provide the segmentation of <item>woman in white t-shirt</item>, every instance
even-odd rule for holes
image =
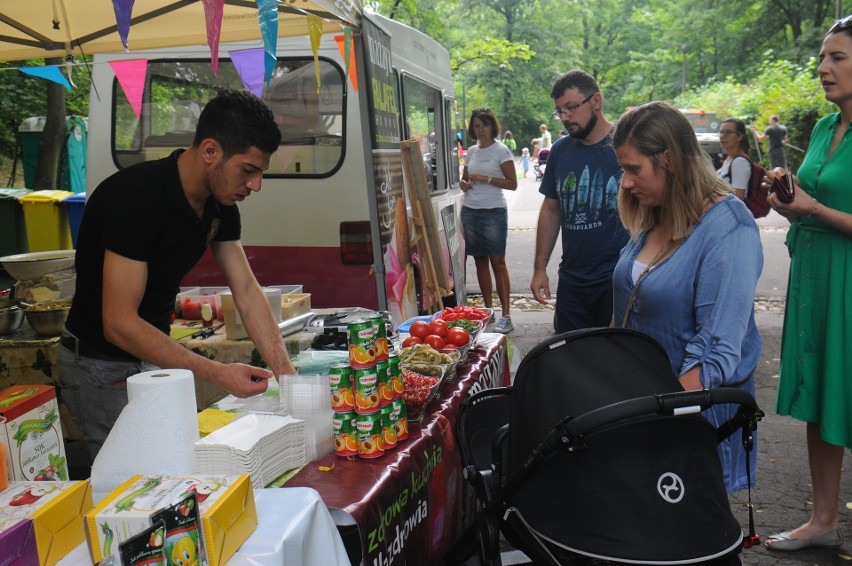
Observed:
[[[492,286],[491,270],[493,270],[496,287],[502,310],[502,316],[493,330],[506,334],[513,329],[510,314],[510,281],[505,255],[508,227],[507,205],[503,191],[517,189],[517,179],[512,152],[495,138],[501,130],[497,118],[488,108],[473,110],[467,134],[478,142],[467,151],[460,187],[465,194],[461,216],[465,240],[466,254],[474,257],[479,285],[487,308],[492,308]]]
[[[719,132],[720,144],[727,155],[721,166],[717,171],[717,176],[727,182],[734,190],[735,195],[742,200],[746,198],[748,185],[751,175],[751,162],[748,157],[749,143],[744,122],[735,118],[728,118],[723,121]]]

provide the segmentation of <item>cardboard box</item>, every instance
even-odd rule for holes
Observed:
[[[116,565],[120,565],[119,544],[150,526],[150,515],[168,505],[187,490],[195,490],[198,495],[207,558],[210,566],[222,566],[257,527],[257,516],[251,480],[247,474],[226,476],[199,475],[195,476],[134,476],[103,499],[85,518],[87,539],[92,559],[96,563],[112,554]]]
[[[65,451],[55,388],[47,385],[16,385],[3,390],[0,394],[0,414],[6,418],[5,427],[5,436],[10,457],[9,466],[10,480],[37,481],[68,480],[68,475]]]
[[[0,494],[0,547],[7,542],[13,546],[16,539],[21,536],[20,523],[28,518],[31,522],[37,550],[38,562],[41,566],[52,566],[64,557],[85,540],[83,516],[93,508],[91,487],[88,481],[66,482],[57,481],[45,482],[17,482],[10,482],[9,487]],[[18,546],[25,550],[27,546]]]
[[[0,564],[20,564],[26,566],[37,566],[39,562],[38,554],[33,523],[32,519],[23,519],[14,525],[0,532]]]

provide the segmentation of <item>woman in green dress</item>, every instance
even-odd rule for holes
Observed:
[[[808,522],[793,530],[768,537],[765,545],[772,550],[791,551],[811,547],[837,547],[843,545],[843,531],[838,522],[838,501],[844,448],[852,448],[852,337],[852,187],[848,179],[852,167],[852,132],[849,127],[852,120],[852,15],[833,23],[825,37],[820,54],[819,75],[826,99],[838,106],[839,112],[823,117],[814,127],[807,153],[794,181],[795,199],[787,205],[773,193],[768,200],[772,207],[792,222],[787,239],[791,261],[782,345],[780,380],[776,408],[778,415],[789,415],[806,423],[809,460],[813,490],[812,514]],[[770,182],[786,172],[777,167],[766,175]]]

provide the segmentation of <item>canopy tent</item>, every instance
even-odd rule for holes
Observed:
[[[76,56],[125,51],[119,34],[112,0],[6,0],[0,8],[0,61],[14,61],[46,57]],[[138,0],[133,7],[128,37],[128,51],[189,45],[204,45],[208,43],[204,6],[202,0]],[[339,31],[341,23],[358,26],[362,9],[362,0],[279,0],[278,37],[307,34],[305,15],[311,13],[323,19],[323,33]],[[253,0],[225,0],[220,42],[242,41],[261,38],[257,3]]]

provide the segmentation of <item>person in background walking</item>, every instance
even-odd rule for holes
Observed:
[[[751,163],[748,158],[749,144],[744,121],[734,118],[728,118],[723,121],[719,131],[720,145],[727,155],[717,172],[717,176],[727,182],[734,190],[735,195],[742,200],[745,200],[751,175]]]
[[[617,208],[618,184],[622,174],[612,143],[613,124],[602,115],[603,96],[595,79],[587,73],[574,70],[557,79],[550,93],[555,105],[553,117],[561,120],[569,135],[557,140],[550,151],[539,191],[544,195],[537,226],[534,266],[530,287],[535,299],[544,304],[552,297],[546,268],[560,232],[562,236],[562,258],[559,268],[556,311],[556,329],[559,333],[582,328],[608,326],[612,317],[612,271],[629,236],[619,220]]]
[[[771,168],[781,167],[787,168],[786,150],[785,146],[787,142],[788,132],[787,128],[779,123],[780,118],[777,114],[770,117],[770,125],[762,133],[753,126],[751,126],[751,130],[755,135],[759,143],[769,139],[768,150]]]
[[[776,409],[778,415],[788,415],[805,422],[813,494],[810,520],[795,529],[768,537],[765,544],[771,550],[792,551],[810,547],[841,547],[844,541],[843,529],[838,520],[838,502],[844,452],[852,446],[852,389],[849,385],[849,373],[852,366],[852,320],[848,301],[852,293],[852,192],[848,183],[852,164],[852,15],[832,24],[823,41],[818,71],[826,99],[840,110],[819,120],[813,130],[807,152],[793,182],[795,199],[786,205],[773,193],[768,198],[769,205],[792,222],[786,238],[791,260],[781,351],[780,377]],[[778,167],[766,173],[770,182],[787,172]]]
[[[505,257],[508,228],[507,204],[503,191],[517,189],[517,178],[513,156],[508,148],[495,138],[500,129],[498,119],[488,108],[473,110],[468,131],[470,137],[477,140],[477,144],[469,147],[460,185],[461,190],[465,193],[461,215],[467,255],[474,256],[478,282],[487,308],[493,308],[491,269],[493,268],[497,292],[502,310],[502,316],[493,330],[506,334],[514,329],[510,316],[510,279]]]
[[[552,137],[550,133],[546,124],[540,124],[541,140],[541,145],[540,149],[549,149],[552,144]]]
[[[528,148],[524,147],[522,150],[521,164],[524,178],[526,178],[530,167],[530,153]]]
[[[517,145],[515,140],[514,140],[512,132],[507,130],[504,135],[502,142],[507,148],[509,148],[513,155],[517,149]]]
[[[623,173],[618,200],[619,217],[632,238],[622,250],[612,277],[614,296],[613,325],[637,330],[656,339],[667,352],[673,370],[685,390],[735,387],[755,395],[754,371],[760,358],[761,342],[754,315],[754,294],[764,261],[759,230],[750,211],[715,174],[683,112],[665,102],[650,102],[624,113],[616,125],[613,142]],[[735,434],[720,443],[717,449],[722,463],[723,476],[728,493],[745,488],[754,481],[758,450],[750,451],[751,474],[749,478],[742,438]],[[716,428],[735,416],[737,406],[717,405],[702,413]]]

